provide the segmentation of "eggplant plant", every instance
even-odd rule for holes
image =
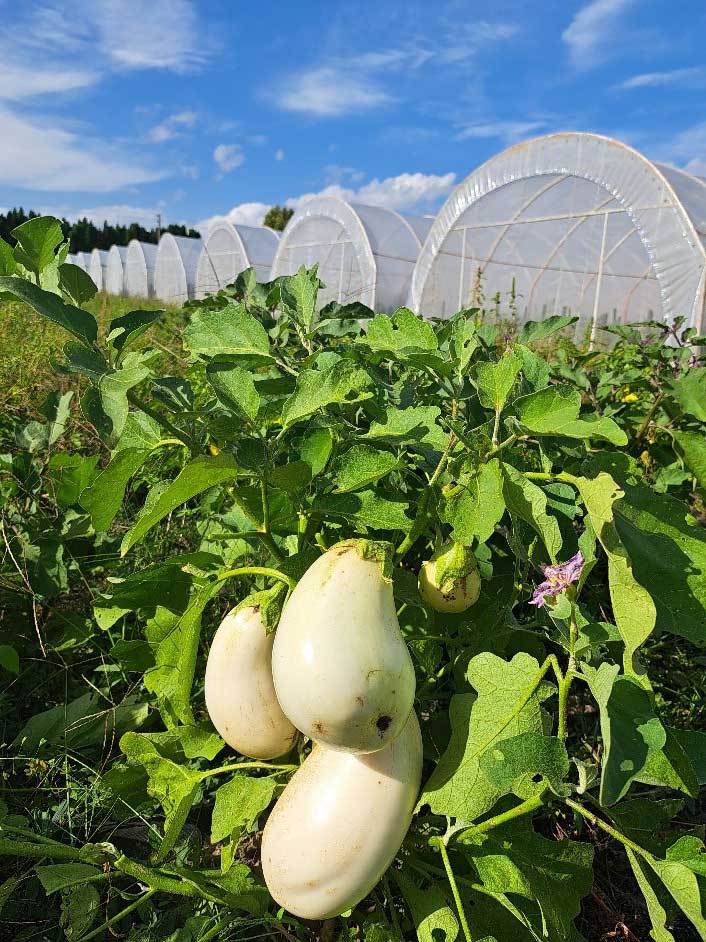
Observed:
[[[251,270],[213,298],[188,304],[189,318],[172,371],[157,370],[148,332],[160,314],[138,310],[113,320],[104,332],[80,305],[12,272],[0,277],[0,295],[22,300],[68,333],[57,368],[76,380],[81,423],[95,432],[80,454],[92,463],[70,497],[97,537],[120,540],[120,555],[95,574],[91,590],[96,646],[105,638],[104,670],[91,681],[106,702],[101,764],[94,763],[95,738],[74,735],[96,715],[72,702],[24,719],[10,750],[15,759],[4,781],[0,850],[7,872],[0,905],[39,884],[59,907],[67,937],[193,940],[246,938],[255,926],[263,937],[297,939],[567,942],[588,937],[604,859],[625,869],[655,942],[706,939],[706,858],[700,800],[706,777],[706,731],[665,709],[671,658],[686,649],[696,666],[706,640],[706,536],[703,515],[706,457],[706,368],[695,336],[635,353],[660,359],[659,388],[637,415],[597,363],[560,340],[575,318],[557,315],[508,331],[473,309],[433,323],[404,308],[384,316],[357,304],[317,306],[318,271],[302,269],[295,275],[258,285]],[[26,814],[22,761],[54,763],[61,754],[64,770],[88,767],[91,802],[67,791],[61,811]],[[268,706],[253,699],[259,678],[266,680]],[[136,720],[130,725],[114,716],[128,702]],[[616,366],[620,344],[599,355]],[[669,465],[658,475],[662,438]],[[276,711],[277,736],[262,728]],[[242,605],[215,633],[224,612]],[[236,626],[258,634],[236,640]],[[229,736],[229,721],[246,727]]]

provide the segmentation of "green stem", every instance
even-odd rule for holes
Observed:
[[[76,861],[86,861],[80,849],[61,844],[34,844],[24,841],[14,841],[10,839],[0,838],[0,856],[10,856],[26,858],[37,858],[46,857],[57,860]]]
[[[210,942],[218,936],[220,932],[232,923],[233,923],[236,917],[234,915],[230,915],[219,921],[214,927],[213,927],[198,938],[197,942]]]
[[[198,444],[194,439],[184,433],[168,419],[161,414],[146,403],[132,391],[128,391],[126,395],[129,402],[156,421],[160,426],[168,431],[194,454],[198,450]]]
[[[398,915],[394,904],[394,900],[388,879],[386,875],[383,879],[383,884],[395,932],[398,940],[403,940],[404,938]]]
[[[496,409],[495,412],[494,424],[492,436],[492,442],[493,448],[497,448],[498,442],[500,419],[502,409]]]
[[[646,860],[653,861],[656,859],[651,853],[625,836],[615,828],[591,812],[579,803],[569,797],[563,801],[578,814],[594,826],[599,828]]]
[[[195,884],[168,876],[121,855],[114,863],[115,869],[156,890],[180,896],[188,897],[213,898],[202,892]]]
[[[486,454],[485,461],[489,460],[502,450],[508,447],[518,440],[519,435],[515,434],[511,434],[508,438],[498,444],[496,444],[491,451]]]
[[[641,425],[636,436],[636,441],[640,441],[645,433],[653,417],[664,397],[664,392],[659,392]]]
[[[447,849],[442,839],[439,839],[438,845],[452,892],[466,942],[473,942],[472,937],[459,891],[454,873],[449,860]]]
[[[542,807],[545,804],[544,793],[530,798],[506,812],[499,814],[477,824],[472,825],[466,829],[474,834],[484,833],[500,826],[510,821],[534,812]]]
[[[27,829],[12,826],[2,822],[0,825],[0,831],[7,831],[25,837],[30,840],[51,846],[57,846],[61,847],[66,846],[60,842],[33,832]]]
[[[240,567],[222,572],[218,575],[217,580],[219,582],[242,575],[260,575],[277,580],[286,584],[292,591],[296,585],[296,581],[278,570],[266,567],[252,566],[254,567]]]
[[[98,928],[81,937],[77,942],[88,942],[101,934],[121,919],[128,915],[153,896],[158,891],[153,888],[143,894],[136,900],[135,900],[121,911],[107,920]]]
[[[229,492],[234,503],[252,524],[257,528],[254,532],[260,540],[269,550],[272,555],[277,561],[281,562],[286,558],[285,555],[276,544],[269,531],[269,521],[267,529],[260,523],[237,493],[234,488],[228,488]]]
[[[408,534],[397,548],[396,555],[402,557],[409,551],[424,530],[429,518],[427,511],[430,497],[434,490],[436,483],[446,467],[451,451],[458,440],[455,434],[451,431],[447,445],[425,489],[419,505],[418,513]],[[457,404],[455,399],[452,408],[452,414],[455,418]]]
[[[244,769],[263,769],[275,772],[293,771],[300,766],[293,764],[271,764],[260,762],[246,762],[244,763],[236,763],[206,770],[200,774],[202,780],[214,775],[240,771]]]

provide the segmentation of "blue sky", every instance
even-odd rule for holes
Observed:
[[[654,158],[706,175],[706,3],[702,0],[597,0],[590,2],[497,0],[493,4],[454,0],[375,0],[310,2],[209,0],[0,0],[0,208],[20,204],[43,211],[152,224],[158,210],[166,221],[200,223],[218,215],[257,224],[269,204],[289,201],[295,208],[307,194],[327,191],[403,210],[428,211],[439,205],[454,185],[486,159],[516,141],[556,130],[590,130],[618,137]]]

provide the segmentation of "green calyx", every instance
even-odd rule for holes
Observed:
[[[394,548],[391,543],[384,541],[377,541],[360,538],[343,541],[331,547],[329,551],[349,547],[354,548],[359,556],[363,559],[377,562],[380,566],[382,577],[388,582],[392,580]]]

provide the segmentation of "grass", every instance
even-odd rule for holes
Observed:
[[[37,411],[48,394],[58,388],[62,390],[75,387],[75,376],[63,377],[52,367],[52,360],[61,359],[61,349],[67,338],[66,332],[50,323],[23,304],[16,302],[1,302],[0,307],[0,334],[3,340],[0,361],[0,412],[32,414]],[[100,333],[104,334],[111,320],[132,310],[165,310],[167,316],[151,335],[152,342],[173,356],[180,351],[178,326],[181,322],[180,308],[164,304],[156,299],[118,297],[100,293],[84,307],[94,314],[98,322]]]

